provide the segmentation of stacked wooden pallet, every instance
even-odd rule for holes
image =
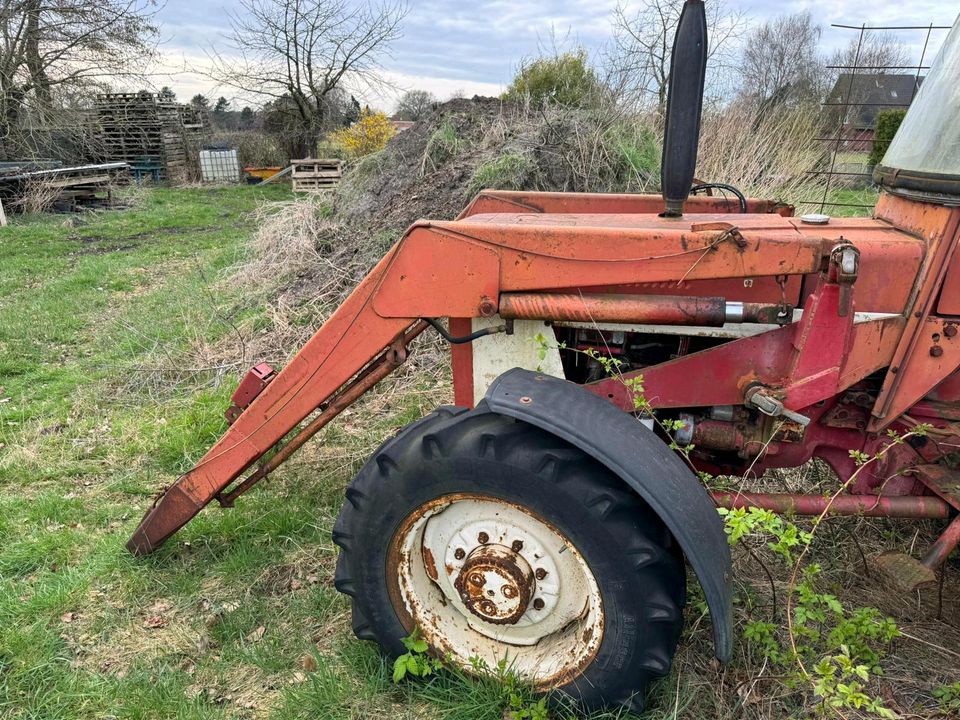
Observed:
[[[140,166],[160,166],[158,179],[173,182],[186,182],[196,177],[196,161],[193,150],[198,147],[205,131],[205,118],[192,107],[177,103],[163,96],[146,92],[102,94],[96,97],[95,111],[106,160],[128,163],[136,173]]]
[[[291,170],[292,188],[294,192],[315,192],[332,189],[338,185],[342,177],[342,161],[338,159],[316,159],[308,158],[304,159],[291,160],[292,172]]]
[[[129,166],[124,163],[103,164],[50,168],[37,170],[0,172],[0,200],[13,208],[28,209],[28,198],[31,193],[48,199],[50,206],[62,210],[74,210],[80,207],[109,206],[112,201],[112,186],[125,179]]]

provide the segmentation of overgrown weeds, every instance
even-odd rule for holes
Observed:
[[[484,189],[518,190],[530,185],[535,185],[533,178],[534,165],[528,156],[512,152],[508,152],[496,158],[480,165],[475,169],[467,187],[467,195],[472,196]]]

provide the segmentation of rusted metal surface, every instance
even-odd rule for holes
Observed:
[[[316,346],[331,342],[322,329],[276,378],[263,390],[217,443],[192,470],[182,476],[155,501],[127,543],[127,549],[136,556],[150,553],[184,525],[255,461],[275,445],[294,427],[362,369],[354,366],[351,359],[339,357],[340,363],[318,361],[311,365],[300,357],[317,353]],[[411,339],[424,330],[427,324],[417,320],[408,329],[403,321],[370,318],[369,324],[360,323],[360,335],[351,338],[350,346],[373,347],[379,342],[377,331],[397,330],[378,350],[398,339]],[[349,300],[324,326],[332,333],[346,333],[347,327],[358,327],[354,318],[349,318],[345,326],[336,318],[352,305]],[[330,373],[319,374],[321,368]],[[360,299],[366,300],[361,292]]]
[[[922,561],[924,565],[930,568],[934,568],[939,567],[956,548],[960,542],[960,517],[956,517],[947,528],[933,543]]]
[[[779,305],[756,303],[727,303],[724,298],[716,297],[653,295],[530,293],[503,293],[500,297],[500,317],[560,321],[642,323],[650,324],[720,326],[729,320],[734,322],[775,323],[779,317],[792,313],[792,308]]]
[[[960,511],[960,472],[938,464],[928,464],[915,467],[914,472],[920,481],[957,510]]]
[[[713,492],[713,498],[719,507],[732,508],[743,508],[756,507],[780,513],[790,513],[803,516],[818,516],[826,511],[829,515],[876,517],[891,517],[921,519],[942,519],[950,516],[950,506],[939,498],[932,496],[874,496],[841,494],[834,498],[810,494]]]
[[[495,624],[515,624],[522,618],[531,600],[535,576],[532,568],[519,552],[501,545],[483,544],[471,552],[454,581],[454,585],[468,610],[482,620]],[[424,548],[424,557],[428,555],[428,550]]]
[[[906,554],[894,551],[879,554],[872,559],[873,564],[885,574],[896,587],[906,592],[913,592],[923,587],[933,585],[936,581],[936,573],[932,568],[910,556]]]
[[[268,363],[260,363],[250,369],[231,397],[232,404],[225,413],[226,420],[231,424],[239,417],[242,412],[266,387],[276,374],[274,370]]]
[[[482,658],[491,668],[506,657],[515,673],[542,689],[556,688],[577,677],[593,659],[603,638],[604,614],[597,584],[575,546],[544,518],[522,506],[482,494],[458,493],[436,498],[415,509],[400,525],[389,542],[385,572],[390,599],[404,627],[411,631],[416,627],[435,653],[444,656],[468,672],[475,670],[471,658]]]
[[[952,366],[949,370],[943,358],[930,355],[929,346],[931,333],[928,322],[950,263],[955,253],[960,227],[960,208],[952,208],[914,201],[882,193],[875,214],[895,226],[924,239],[928,246],[927,255],[923,266],[915,276],[914,295],[904,309],[907,314],[907,323],[904,333],[904,340],[898,345],[873,412],[873,417],[869,429],[875,431],[885,428],[899,415],[958,367],[957,363],[952,356],[949,362]],[[938,374],[935,379],[930,378],[932,373]]]
[[[521,192],[511,191],[482,190],[456,219],[461,220],[476,214],[529,212],[544,213],[593,213],[660,214],[664,208],[663,198],[657,195],[598,193]],[[739,202],[733,197],[692,196],[687,200],[686,209],[687,214],[728,213],[740,213]],[[777,213],[787,217],[793,214],[793,206],[770,200],[747,199],[747,212],[752,214]]]
[[[291,455],[344,410],[402,364],[406,358],[406,346],[428,326],[425,322],[418,323],[377,360],[372,363],[334,397],[314,419],[285,444],[266,462],[229,492],[218,494],[217,499],[222,507],[231,507],[239,496],[243,494],[285,462]]]

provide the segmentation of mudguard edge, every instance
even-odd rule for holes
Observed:
[[[489,388],[483,401],[492,412],[516,418],[554,434],[593,457],[621,478],[659,515],[681,546],[703,589],[713,624],[716,657],[723,662],[729,661],[732,653],[732,602],[730,550],[721,519],[709,494],[686,464],[653,432],[632,416],[572,382],[520,368],[514,368],[499,376]]]

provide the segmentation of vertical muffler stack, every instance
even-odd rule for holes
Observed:
[[[672,50],[661,169],[661,189],[665,205],[664,217],[681,217],[694,179],[696,165],[707,57],[707,27],[703,0],[686,0],[680,18]]]

